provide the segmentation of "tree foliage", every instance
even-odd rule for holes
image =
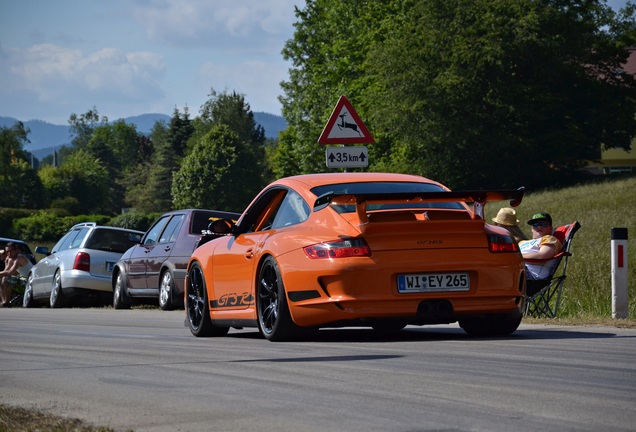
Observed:
[[[72,138],[72,143],[73,147],[80,149],[85,147],[89,142],[93,135],[94,130],[100,125],[104,125],[108,123],[108,118],[104,116],[100,119],[98,111],[96,107],[94,107],[85,113],[78,115],[74,113],[71,114],[68,121]]]
[[[263,128],[255,122],[250,106],[245,100],[244,96],[235,92],[229,92],[218,93],[212,88],[208,100],[202,105],[199,116],[193,121],[194,131],[188,143],[188,156],[195,152],[196,157],[203,156],[194,149],[203,141],[209,141],[210,132],[217,130],[221,126],[225,126],[236,135],[236,150],[239,156],[238,163],[242,166],[234,168],[233,172],[238,174],[232,194],[236,195],[236,202],[239,207],[234,207],[238,212],[242,210],[241,205],[246,205],[262,188],[270,180],[271,174],[265,162],[265,133]]]
[[[28,137],[29,131],[22,122],[17,122],[10,128],[4,127],[0,128],[0,187],[2,191],[0,195],[0,207],[29,208],[37,208],[43,205],[43,188],[36,173],[27,161],[27,155],[24,149],[24,145],[29,142]]]
[[[155,124],[149,138],[153,144],[153,153],[147,161],[141,160],[131,175],[135,178],[133,187],[128,189],[128,197],[135,210],[146,212],[164,212],[170,210],[173,206],[171,191],[174,173],[178,170],[186,151],[188,140],[194,131],[187,107],[182,114],[176,107],[169,126],[159,123]]]
[[[107,205],[109,184],[107,168],[103,165],[99,159],[84,149],[78,149],[68,156],[64,164],[57,168],[50,166],[43,167],[38,173],[44,187],[48,201],[72,202],[74,213],[84,213],[99,212]],[[68,197],[72,197],[76,200],[64,200]]]
[[[99,160],[108,173],[105,206],[104,211],[109,214],[118,214],[124,206],[125,186],[118,181],[123,175],[127,168],[134,163],[139,143],[140,136],[137,131],[135,125],[126,123],[121,119],[114,122],[101,124],[93,129],[92,134],[84,149],[98,160]]]
[[[172,186],[172,193],[174,205],[178,208],[200,208],[221,209],[231,211],[242,211],[253,197],[252,191],[244,189],[249,179],[254,162],[253,156],[240,140],[238,135],[226,125],[222,124],[213,127],[206,135],[197,140],[191,152],[185,157],[179,170],[175,173]]]
[[[598,155],[600,146],[630,148],[630,137],[636,136],[636,85],[632,76],[616,73],[627,59],[627,47],[634,43],[634,8],[616,14],[599,0],[403,0],[360,2],[332,0],[308,0],[304,9],[297,12],[296,34],[286,45],[282,54],[293,63],[289,81],[284,83],[283,112],[289,123],[288,136],[282,138],[274,157],[277,174],[324,171],[324,153],[315,142],[339,95],[347,95],[377,140],[370,148],[370,170],[402,171],[428,176],[454,187],[544,186],[553,184]]]

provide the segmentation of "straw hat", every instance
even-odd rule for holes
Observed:
[[[520,222],[516,218],[516,211],[511,208],[501,208],[498,213],[496,217],[492,219],[495,223],[506,226],[515,226]]]

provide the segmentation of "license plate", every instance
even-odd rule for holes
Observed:
[[[402,293],[433,292],[448,291],[470,291],[470,281],[469,274],[465,272],[458,273],[435,273],[413,274],[400,274],[397,279],[398,285],[398,291]]]
[[[114,268],[115,264],[115,262],[106,262],[106,268],[108,272],[112,272]]]

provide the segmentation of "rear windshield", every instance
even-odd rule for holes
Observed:
[[[310,189],[317,197],[327,193],[344,194],[396,193],[423,192],[446,192],[443,188],[434,184],[406,182],[364,182],[360,183],[345,183],[320,186]],[[414,208],[458,209],[464,210],[465,208],[458,202],[424,202],[420,203],[390,204],[375,204],[367,206],[367,210]],[[355,211],[355,205],[333,205],[332,207],[339,213],[346,213]]]
[[[85,248],[123,253],[131,247],[135,245],[135,241],[130,239],[131,233],[127,231],[104,228],[96,228],[85,244]]]

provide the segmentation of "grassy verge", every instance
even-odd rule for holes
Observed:
[[[612,318],[611,291],[610,232],[611,228],[619,227],[628,229],[628,291],[630,295],[628,307],[629,317],[636,318],[636,246],[633,240],[636,235],[636,200],[633,199],[636,188],[636,177],[628,178],[599,178],[596,182],[558,190],[536,191],[528,191],[521,205],[516,208],[520,226],[527,235],[531,234],[529,226],[524,223],[534,213],[547,210],[552,216],[555,227],[579,220],[582,227],[575,236],[572,245],[573,256],[569,262],[565,284],[559,312],[559,317],[583,320],[601,320]],[[495,203],[486,207],[486,217],[489,222],[506,203]]]
[[[29,432],[66,432],[70,431],[77,432],[113,432],[113,429],[88,425],[78,419],[69,419],[47,414],[33,410],[0,405],[0,432],[20,431]]]

